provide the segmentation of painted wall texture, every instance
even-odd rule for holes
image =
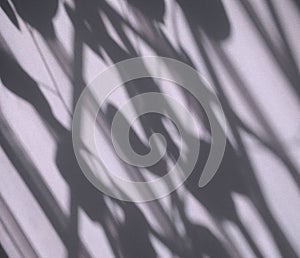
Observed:
[[[298,0],[76,0],[2,0],[0,6],[0,242],[9,257],[106,257],[198,257],[280,257],[291,258],[300,256],[300,133],[300,5]],[[160,132],[165,138],[168,147],[165,156],[156,164],[147,168],[130,166],[118,158],[112,147],[110,128],[114,113],[131,98],[145,92],[165,92],[181,102],[196,120],[199,126],[199,132],[190,132],[201,144],[199,157],[191,175],[182,186],[168,196],[149,202],[134,203],[117,200],[98,191],[84,176],[75,157],[72,142],[72,121],[75,106],[82,91],[102,72],[113,64],[130,58],[149,55],[169,57],[185,63],[197,70],[214,89],[222,105],[227,121],[227,143],[223,159],[217,173],[206,187],[198,188],[198,182],[212,142],[210,128],[204,111],[194,97],[174,83],[151,78],[134,80],[112,93],[99,113],[96,125],[97,158],[115,174],[128,180],[145,181],[162,176],[179,156],[180,138],[174,125],[167,118],[150,113],[133,122],[130,137],[132,146],[140,155],[149,152],[148,140],[152,133]],[[189,128],[186,117],[181,116],[179,120]],[[132,112],[138,112],[139,105],[132,107]],[[172,112],[177,113],[177,106],[171,106]],[[188,154],[189,147],[182,143]]]

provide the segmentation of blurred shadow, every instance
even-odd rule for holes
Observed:
[[[55,117],[47,100],[36,81],[26,72],[13,56],[1,48],[0,53],[0,77],[3,84],[9,91],[31,104],[54,136],[57,144],[55,162],[62,176],[69,186],[71,194],[70,209],[71,217],[67,219],[51,194],[37,169],[10,128],[3,115],[0,113],[0,143],[5,152],[45,213],[67,248],[69,257],[89,257],[78,235],[78,209],[82,208],[88,217],[102,227],[115,257],[123,257],[134,258],[159,256],[151,237],[159,241],[176,257],[190,258],[195,257],[231,257],[230,247],[217,238],[205,225],[196,224],[189,219],[184,203],[175,192],[170,197],[173,211],[178,212],[183,223],[185,236],[181,235],[179,227],[159,200],[146,203],[154,220],[161,226],[162,234],[153,229],[138,205],[115,200],[103,195],[91,184],[81,171],[74,153],[71,133]],[[183,61],[194,67],[192,59],[181,46],[177,51],[163,31],[166,8],[166,2],[162,0],[145,1],[133,0],[124,1],[131,10],[137,25],[133,25],[121,15],[106,1],[88,0],[74,0],[74,6],[67,3],[62,4],[74,29],[73,56],[69,56],[54,32],[53,20],[59,7],[58,0],[49,1],[29,0],[31,1],[12,0],[13,6],[6,0],[2,0],[1,7],[14,25],[18,28],[20,18],[41,34],[62,69],[73,84],[73,101],[75,106],[85,84],[83,76],[84,68],[83,51],[85,43],[106,65],[141,55],[124,28],[129,30],[156,53]],[[231,35],[231,23],[221,0],[176,0],[184,15],[196,45],[215,86],[230,124],[230,128],[236,145],[227,144],[224,157],[219,170],[211,182],[204,188],[198,188],[199,178],[210,149],[210,143],[201,140],[201,152],[194,171],[185,183],[185,188],[209,213],[225,235],[224,222],[229,221],[236,225],[256,257],[264,257],[260,249],[237,213],[232,194],[237,193],[244,195],[253,203],[272,235],[282,256],[287,257],[297,257],[296,253],[274,218],[265,200],[242,140],[239,129],[247,130],[243,122],[238,120],[225,93],[216,68],[210,58],[203,43],[204,34],[213,42],[215,50],[223,65],[239,85],[245,84],[236,69],[222,50],[219,45]],[[287,59],[281,57],[248,0],[240,0],[264,41],[266,46],[299,95],[299,90],[296,86],[300,78],[296,62],[277,13],[270,0],[265,0],[283,41]],[[139,118],[147,139],[155,132],[162,133],[167,142],[167,156],[148,169],[146,173],[161,177],[167,170],[167,158],[176,162],[180,154],[173,136],[163,123],[164,115],[148,114]],[[131,81],[124,86],[129,98],[148,92],[161,92],[159,83],[151,78]],[[100,110],[97,125],[109,142],[111,122],[118,108],[108,102],[105,111]],[[149,148],[132,128],[129,136],[133,149],[140,154],[149,153]],[[146,179],[139,168],[125,165],[121,167],[129,174],[134,172],[138,181]],[[209,124],[198,102],[197,107],[191,105],[191,109],[202,119],[209,132]],[[280,153],[279,157],[294,174],[298,172],[288,156]],[[108,205],[108,201],[119,207],[124,215],[124,220],[120,219]],[[108,21],[120,39],[122,45],[114,39],[107,23]],[[286,61],[289,65],[290,71],[284,67]],[[137,105],[133,108],[137,111],[142,107]],[[166,107],[172,111],[176,115],[176,110]],[[254,109],[257,104],[253,101]],[[14,5],[17,15],[13,10]]]
[[[203,27],[202,28],[208,36],[217,41],[223,40],[227,38],[230,34],[231,28],[229,19],[227,15],[223,4],[221,0],[177,0],[177,1],[185,15],[190,24],[190,25]]]
[[[12,1],[19,16],[26,22],[41,33],[44,37],[49,38],[55,38],[55,33],[52,21],[57,11],[58,7],[58,0],[29,0],[25,1],[19,0],[12,0]]]

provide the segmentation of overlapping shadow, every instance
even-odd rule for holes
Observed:
[[[54,137],[57,147],[55,163],[63,178],[68,184],[71,190],[70,219],[65,216],[54,198],[39,175],[40,173],[10,129],[4,115],[0,113],[0,142],[3,149],[36,199],[68,250],[69,257],[89,257],[77,231],[78,225],[78,209],[82,208],[90,219],[99,223],[103,228],[115,257],[159,257],[150,237],[156,238],[176,257],[201,257],[208,256],[214,258],[236,256],[241,256],[231,246],[227,246],[204,225],[196,224],[190,220],[180,196],[176,193],[171,194],[172,209],[177,211],[184,226],[184,236],[159,201],[146,203],[152,211],[152,215],[162,228],[163,234],[154,230],[137,204],[116,201],[105,196],[90,184],[81,171],[75,157],[72,144],[71,133],[55,117],[47,100],[38,85],[7,50],[3,46],[0,50],[0,77],[3,84],[10,92],[31,104]],[[72,57],[68,56],[56,36],[53,21],[59,5],[58,1],[33,1],[25,2],[13,0],[12,4],[7,1],[1,1],[1,7],[15,26],[20,29],[20,20],[39,32],[48,44],[49,49],[74,86],[73,99],[75,104],[84,87],[82,51],[84,43],[104,62],[110,64],[140,55],[124,29],[126,27],[157,54],[175,58],[185,62],[194,67],[192,59],[183,48],[176,49],[164,34],[160,27],[164,22],[166,8],[164,0],[147,1],[129,0],[125,2],[139,24],[137,28],[115,10],[108,2],[92,0],[85,1],[75,0],[73,8],[67,4],[63,6],[74,28],[74,52]],[[207,187],[200,189],[197,184],[211,144],[201,140],[201,154],[194,170],[184,187],[209,213],[219,227],[222,233],[227,234],[222,222],[229,221],[235,224],[243,235],[255,256],[264,257],[260,249],[237,213],[232,194],[237,193],[244,195],[253,203],[271,233],[280,252],[283,257],[297,257],[297,254],[277,223],[266,202],[253,171],[253,167],[241,139],[239,128],[251,133],[235,114],[225,93],[217,72],[203,44],[203,34],[211,40],[216,52],[232,77],[243,83],[238,73],[230,64],[230,59],[222,52],[221,43],[231,35],[231,23],[221,0],[176,1],[184,14],[201,56],[217,89],[237,145],[228,144],[219,171]],[[285,46],[286,56],[282,58],[246,0],[240,0],[244,6],[266,45],[294,89],[298,94],[299,72],[290,47],[271,1],[266,0]],[[166,158],[149,168],[148,172],[161,176],[167,167],[167,159],[177,160],[179,153],[178,147],[163,122],[163,116],[152,114],[141,117],[142,127],[147,137],[156,132],[163,134],[168,146]],[[159,84],[151,78],[129,82],[125,88],[130,98],[145,92],[161,92]],[[118,108],[109,103],[105,112],[101,114],[98,125],[103,133],[108,139],[112,119]],[[147,153],[149,149],[132,128],[130,135],[132,146],[140,154]],[[284,162],[296,179],[298,172],[286,154],[281,151],[278,157]],[[124,212],[124,222],[118,219],[107,203],[108,199]],[[103,17],[109,20],[122,42],[122,46],[113,39]],[[201,117],[208,131],[210,126],[198,103],[190,108]],[[285,61],[293,68],[290,73],[284,66]],[[271,144],[270,150],[277,151],[280,146]],[[140,173],[139,168],[133,168],[135,172]],[[137,113],[140,107],[134,106]],[[130,171],[127,165],[124,169]]]

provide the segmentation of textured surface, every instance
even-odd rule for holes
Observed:
[[[254,1],[242,0],[160,1],[117,0],[103,1],[33,1],[3,0],[0,11],[0,172],[0,240],[9,257],[197,257],[204,255],[211,257],[296,257],[300,255],[300,198],[299,194],[300,114],[300,77],[299,73],[300,51],[300,19],[298,2],[274,0]],[[202,161],[186,184],[170,196],[149,203],[133,204],[118,202],[99,193],[82,175],[74,158],[70,135],[73,108],[82,89],[108,66],[118,61],[141,55],[160,55],[174,58],[194,66],[215,87],[229,122],[228,148],[219,172],[208,186],[200,190],[196,186]],[[117,92],[110,100],[106,110],[106,127],[119,103],[140,92],[167,88],[166,82],[144,81],[134,83],[130,90]],[[99,137],[102,161],[117,172],[128,177],[124,168],[108,150],[107,136],[104,131]],[[162,123],[158,117],[151,118],[135,130],[142,140],[152,130],[158,130]],[[204,120],[200,110],[177,89],[172,92]],[[160,166],[141,173],[161,173]],[[204,143],[202,149],[204,158],[208,145]],[[203,140],[208,138],[203,132]]]

